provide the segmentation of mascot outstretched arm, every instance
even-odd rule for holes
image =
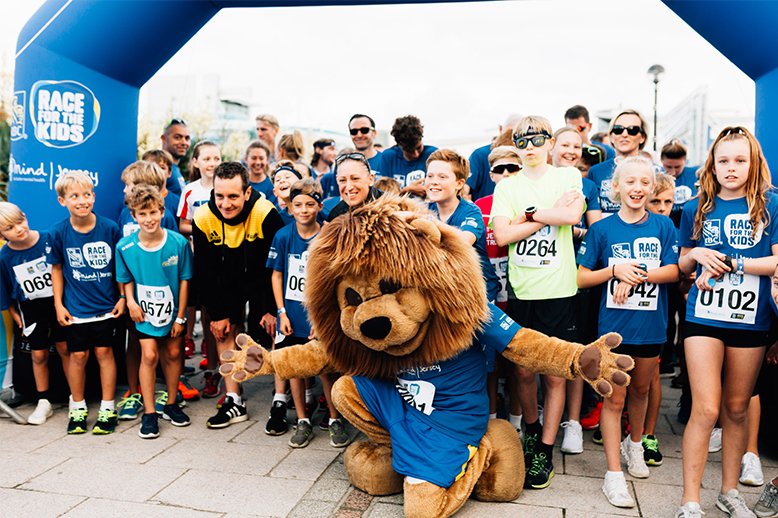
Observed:
[[[511,501],[521,493],[524,479],[523,450],[516,430],[505,420],[488,420],[488,399],[486,393],[486,358],[497,353],[535,372],[568,378],[582,377],[604,396],[612,394],[612,384],[627,386],[633,359],[609,352],[621,342],[618,334],[608,334],[589,346],[562,341],[520,326],[488,302],[480,265],[473,248],[462,241],[453,230],[432,220],[427,210],[411,200],[385,196],[325,225],[309,250],[305,293],[308,313],[318,338],[308,343],[270,352],[261,348],[245,334],[236,338],[240,350],[223,352],[221,373],[239,382],[273,372],[283,378],[310,377],[327,371],[344,373],[332,388],[335,407],[370,440],[351,444],[344,455],[349,482],[374,496],[403,492],[405,516],[440,518],[453,515],[471,494],[483,501]]]

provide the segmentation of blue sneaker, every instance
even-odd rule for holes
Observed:
[[[167,403],[168,395],[167,391],[156,391],[155,394],[156,395],[155,402],[155,410],[157,414],[162,415],[164,412],[164,408]]]
[[[158,416],[156,412],[151,414],[144,414],[142,418],[141,426],[139,431],[139,435],[141,438],[148,439],[160,437],[159,436]]]
[[[133,420],[137,418],[139,413],[143,407],[140,393],[136,393],[124,398],[117,404],[118,414],[118,418],[121,420]]]

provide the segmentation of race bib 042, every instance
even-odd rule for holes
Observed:
[[[649,311],[656,311],[657,307],[659,291],[658,285],[652,283],[646,282],[631,287],[626,303],[622,305],[616,303],[613,297],[616,287],[620,282],[618,278],[612,278],[608,283],[608,292],[606,300],[606,307],[612,309],[636,310]],[[618,264],[638,262],[646,266],[647,271],[659,268],[660,264],[659,260],[633,259],[628,259],[616,258],[610,257],[608,265],[610,267]]]

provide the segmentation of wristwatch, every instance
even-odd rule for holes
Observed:
[[[525,217],[527,221],[534,222],[534,214],[538,211],[537,207],[533,206],[532,206],[525,209]]]
[[[187,319],[186,317],[184,318],[176,318],[174,322],[180,325],[184,325],[187,323]]]

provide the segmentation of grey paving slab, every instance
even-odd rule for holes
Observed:
[[[643,517],[650,518],[665,518],[673,516],[681,502],[683,490],[681,486],[659,486],[646,482],[633,481],[632,483]],[[701,489],[701,505],[704,513],[714,516],[723,516],[725,515],[715,508],[715,503],[719,490],[713,490]],[[754,497],[751,502],[747,497],[747,502],[751,508],[758,497]]]
[[[403,508],[402,504],[399,505],[395,504],[378,502],[373,504],[364,515],[365,518],[404,518]]]
[[[512,503],[503,503],[481,502],[470,498],[463,506],[457,514],[469,518],[513,518],[517,516],[530,516],[534,518],[563,518],[563,509],[546,506],[529,505]]]
[[[558,508],[573,509],[590,513],[610,513],[625,516],[639,516],[638,509],[621,509],[614,511],[612,506],[608,502],[601,490],[603,479],[566,475],[556,475],[552,481],[550,488],[542,490],[524,490],[514,502],[538,506],[548,505],[551,500]]]
[[[402,505],[404,501],[403,498],[403,493],[393,495],[376,497],[377,502],[387,503],[398,504]]]
[[[321,479],[331,479],[348,480],[343,460],[343,456],[344,455],[340,454],[321,475]]]
[[[267,415],[261,420],[235,436],[232,442],[272,447],[282,445],[287,446],[289,439],[294,433],[294,427],[292,424],[294,417],[294,412],[287,412],[287,420],[289,424],[289,428],[285,435],[277,436],[270,436],[265,433],[265,427],[267,419]],[[340,451],[336,448],[333,448],[330,444],[329,431],[323,431],[319,428],[317,419],[313,427],[313,437],[305,450],[309,450]],[[353,441],[359,437],[359,431],[350,424],[346,422],[346,432]]]
[[[0,500],[3,516],[16,517],[55,518],[84,501],[85,497],[59,495],[14,489],[0,489]]]
[[[331,515],[337,507],[338,503],[336,502],[317,501],[303,500],[297,505],[287,517],[288,518],[321,518]]]
[[[305,496],[305,500],[313,500],[327,502],[339,502],[345,497],[347,492],[352,488],[351,484],[346,480],[327,478],[322,478],[315,483],[311,489]]]
[[[20,488],[52,493],[76,495],[140,502],[144,502],[183,474],[185,469],[156,467],[152,469],[136,464],[112,462],[107,459],[97,462],[88,458],[73,458],[24,484]]]
[[[94,518],[118,516],[125,518],[220,518],[224,514],[220,512],[215,513],[211,512],[193,510],[188,508],[167,506],[163,505],[131,502],[94,498],[90,498],[62,516],[62,518]]]
[[[254,516],[286,516],[297,504],[312,486],[314,482],[303,480],[279,479],[241,474],[225,473],[215,476],[208,471],[191,470],[154,496],[154,500],[164,504],[211,511],[232,512]]]
[[[290,453],[288,447],[279,448],[255,447],[250,445],[221,442],[182,440],[150,461],[150,466],[177,467],[185,469],[196,469],[219,472],[241,473],[261,476],[266,474]]]
[[[70,457],[88,458],[99,463],[109,458],[113,461],[140,464],[146,462],[178,442],[175,438],[162,437],[152,440],[143,440],[136,434],[124,433],[115,433],[108,435],[94,435],[90,433],[81,435],[65,435],[59,439],[37,450],[36,453],[48,454],[53,455],[58,454]]]
[[[318,451],[306,448],[293,451],[278,464],[270,473],[270,477],[316,481],[324,470],[331,464],[340,453],[340,450],[333,449]]]
[[[8,452],[2,451],[0,454],[0,466],[4,467],[0,472],[0,487],[11,488],[23,483],[36,476],[66,461],[68,457],[61,455],[48,455],[35,453],[29,454],[18,452]]]
[[[0,419],[0,450],[14,452],[31,452],[36,450],[65,436],[66,436],[66,426],[56,426],[48,422],[41,426],[25,425],[18,425],[8,419]]]

